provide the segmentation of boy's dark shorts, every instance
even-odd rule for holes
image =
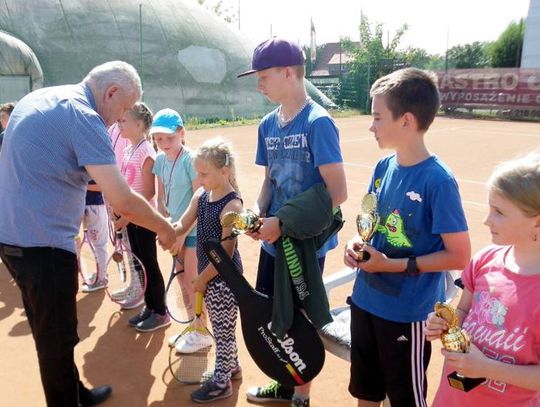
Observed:
[[[353,397],[367,401],[382,402],[388,394],[392,407],[426,406],[425,400],[427,389],[427,383],[425,374],[431,354],[431,344],[425,340],[423,332],[424,322],[420,321],[408,323],[395,322],[378,317],[355,306],[349,298],[348,302],[351,306],[351,374],[349,386],[349,391]]]

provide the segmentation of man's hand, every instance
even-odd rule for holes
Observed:
[[[158,233],[158,241],[163,250],[170,250],[173,246],[176,241],[176,235],[174,230],[171,224],[166,224],[166,225],[163,230]]]
[[[185,239],[183,236],[177,236],[174,243],[170,249],[169,250],[170,254],[174,256],[179,256],[181,253],[184,245]]]
[[[115,230],[119,230],[123,228],[129,224],[130,222],[124,217],[116,217],[116,218],[114,221],[114,228]]]

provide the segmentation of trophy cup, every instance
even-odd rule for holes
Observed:
[[[380,220],[379,214],[377,212],[377,196],[373,193],[369,193],[363,196],[361,204],[361,210],[356,219],[356,222],[359,235],[362,240],[362,245],[356,252],[358,257],[358,261],[363,262],[369,260],[370,256],[369,253],[363,250],[363,245],[369,242],[375,232]]]
[[[258,215],[250,209],[246,209],[239,213],[235,212],[228,212],[224,214],[220,221],[223,227],[232,227],[232,231],[231,235],[224,239],[225,240],[233,238],[237,236],[246,232],[255,232],[261,227],[262,223]]]
[[[451,306],[437,302],[434,308],[436,315],[446,321],[449,327],[449,329],[441,334],[441,341],[443,346],[447,351],[465,353],[469,352],[470,346],[470,340],[469,336],[465,330],[459,328],[459,320],[456,312]],[[447,378],[450,386],[457,389],[467,392],[471,390],[485,381],[485,378],[468,378],[456,372],[452,372]]]

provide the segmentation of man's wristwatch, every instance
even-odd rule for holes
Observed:
[[[418,275],[420,271],[419,270],[417,266],[416,256],[412,256],[412,255],[408,257],[407,265],[406,270],[405,270],[408,275]]]

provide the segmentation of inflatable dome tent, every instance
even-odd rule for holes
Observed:
[[[121,59],[137,67],[143,81],[144,99],[154,111],[166,107],[174,108],[186,116],[229,119],[239,117],[252,117],[270,111],[271,105],[255,89],[255,78],[236,79],[236,74],[249,68],[254,44],[237,30],[193,1],[171,0],[145,0],[142,5],[130,0],[5,0],[0,3],[0,29],[5,34],[0,39],[0,49],[6,48],[6,37],[11,38],[26,46],[33,55],[30,76],[33,90],[37,84],[47,86],[79,82],[91,68],[106,61]],[[314,99],[327,106],[333,103],[308,82],[309,93]],[[25,53],[19,52],[20,60],[12,65],[24,66]],[[22,75],[20,69],[11,75]]]

